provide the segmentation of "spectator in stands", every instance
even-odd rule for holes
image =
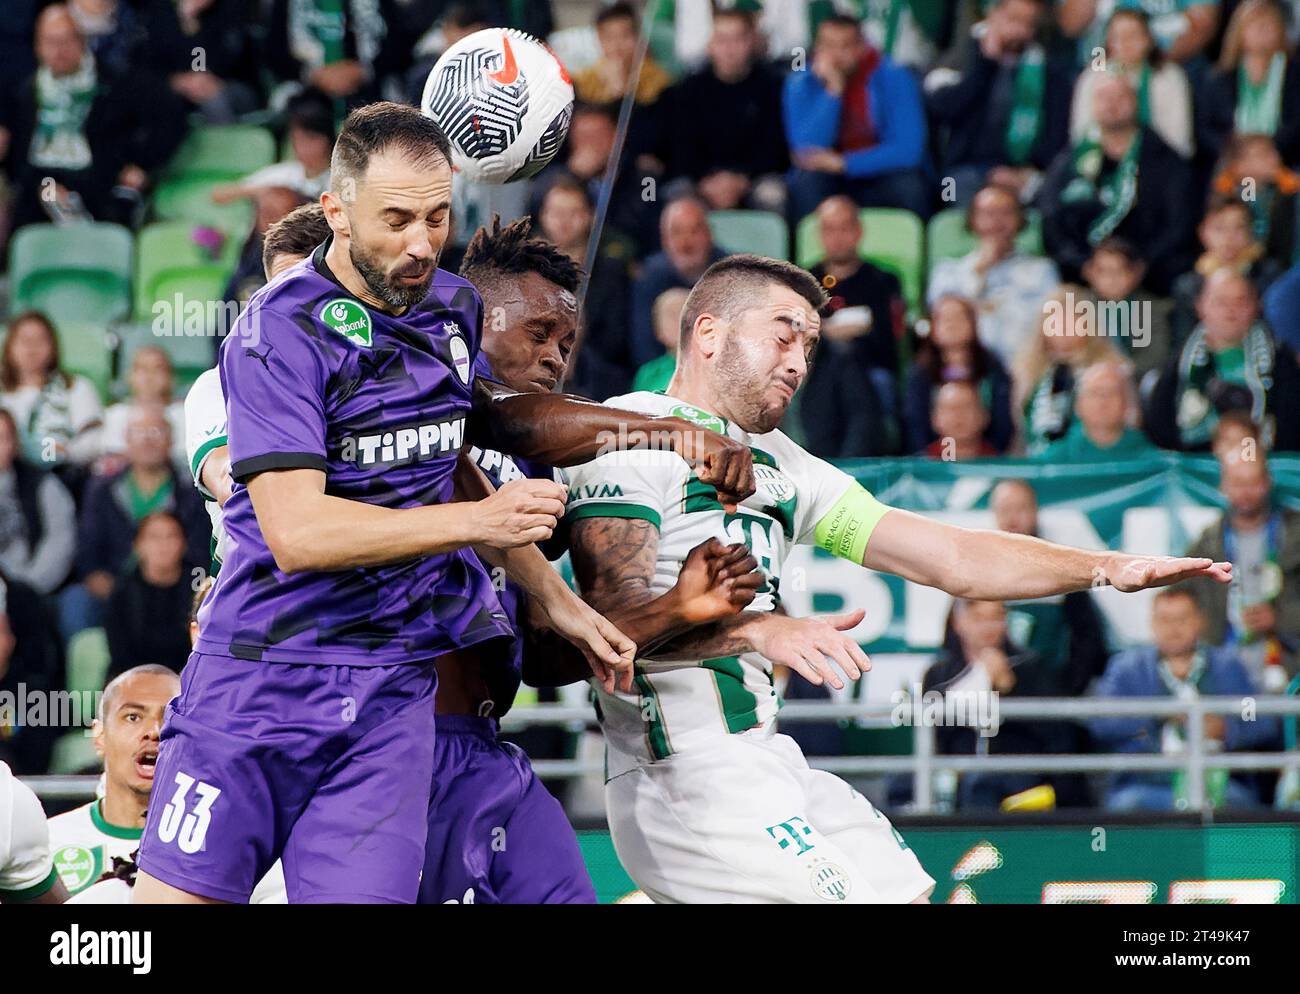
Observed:
[[[1156,590],[1152,610],[1151,627],[1154,645],[1122,651],[1112,658],[1095,691],[1098,698],[1173,697],[1185,700],[1201,696],[1250,696],[1257,692],[1233,648],[1207,646],[1202,639],[1206,622],[1193,595],[1184,586]],[[1093,719],[1089,723],[1094,738],[1107,750],[1124,753],[1179,755],[1187,750],[1185,720],[1181,715],[1169,718],[1119,716]],[[1120,773],[1113,776],[1106,794],[1106,806],[1113,810],[1172,810],[1187,804],[1185,776],[1181,773]],[[1244,722],[1237,714],[1204,716],[1204,731],[1208,752],[1250,749],[1273,739],[1278,724],[1267,716]],[[1246,777],[1227,777],[1210,767],[1206,776],[1206,797],[1215,806],[1241,807],[1258,803]]]
[[[289,187],[271,186],[257,189],[253,194],[254,210],[253,226],[245,239],[236,266],[227,283],[222,298],[227,301],[238,301],[242,307],[254,293],[267,282],[262,258],[265,232],[274,224],[298,207],[314,200]]]
[[[446,37],[441,51],[463,37],[448,25],[463,31],[466,26],[482,27],[493,26],[517,28],[545,41],[555,28],[552,0],[529,0],[525,3],[509,0],[474,0],[470,2],[456,2],[452,0],[405,0],[403,25],[404,37],[408,39],[419,39],[440,26]]]
[[[781,212],[784,208],[784,175],[790,163],[783,137],[773,133],[770,123],[780,119],[782,78],[759,58],[759,40],[753,12],[737,8],[719,10],[714,17],[708,48],[708,66],[678,82],[665,96],[665,112],[672,125],[664,130],[667,179],[688,179],[714,211],[747,207]]]
[[[1284,161],[1295,166],[1300,160],[1300,69],[1291,53],[1286,32],[1286,13],[1274,0],[1243,0],[1228,22],[1217,65],[1198,97],[1198,141],[1207,148],[1220,149],[1233,134],[1261,134],[1271,136]]]
[[[105,71],[120,75],[141,70],[143,63],[151,61],[158,56],[153,49],[154,43],[160,40],[149,36],[149,32],[158,18],[146,5],[123,0],[67,0],[67,10],[95,60]]]
[[[631,3],[619,2],[602,7],[595,17],[595,29],[602,54],[595,64],[574,74],[573,81],[577,98],[584,102],[596,104],[620,103],[627,93],[637,69],[636,60],[639,35],[639,16]],[[648,52],[635,81],[635,103],[645,106],[656,103],[673,80]]]
[[[848,458],[894,454],[900,447],[897,340],[902,334],[905,305],[897,276],[861,258],[859,248],[865,232],[859,210],[850,198],[838,194],[822,203],[817,210],[819,239],[826,256],[810,270],[825,286],[831,298],[823,314],[819,355],[809,371],[800,404],[807,448],[823,458]]]
[[[144,345],[137,348],[132,356],[128,376],[129,397],[110,406],[104,413],[103,448],[105,455],[118,457],[109,466],[106,458],[98,467],[99,472],[117,472],[124,465],[127,446],[127,424],[139,405],[157,405],[164,410],[172,435],[171,459],[179,466],[185,466],[184,400],[175,397],[175,372],[170,356],[161,346]]]
[[[334,114],[329,102],[322,94],[306,91],[291,99],[286,111],[288,139],[292,153],[290,158],[257,170],[237,182],[219,185],[212,191],[212,200],[219,204],[254,198],[258,191],[273,187],[287,187],[304,198],[314,200],[329,187],[330,166],[335,137]]]
[[[31,310],[13,317],[0,356],[0,405],[10,412],[19,428],[23,451],[29,460],[43,466],[67,469],[70,478],[95,461],[102,452],[102,406],[96,389],[85,377],[62,370],[59,342],[53,325],[45,315]]]
[[[1300,263],[1288,270],[1272,283],[1264,295],[1263,306],[1264,318],[1282,347],[1290,349],[1293,353],[1300,354]]]
[[[92,55],[67,5],[55,4],[44,9],[38,18],[35,45],[39,69],[0,105],[0,159],[14,187],[13,228],[33,222],[84,217],[131,223],[152,174],[168,160],[185,135],[181,102],[141,68],[118,73]],[[54,181],[51,200],[48,180]]]
[[[1084,693],[1092,681],[1104,671],[1108,658],[1103,622],[1090,591],[1074,591],[1061,597],[1011,602],[1007,604],[1009,630],[1015,633],[1014,641],[1040,656],[1043,664],[1050,693],[1062,696],[1074,696]],[[1012,478],[1000,481],[992,490],[989,503],[998,531],[1041,538],[1037,495],[1031,483],[1024,479]]]
[[[1187,551],[1187,556],[1210,556],[1233,563],[1233,583],[1211,589],[1198,583],[1190,586],[1206,619],[1206,637],[1209,644],[1233,646],[1255,685],[1266,692],[1280,692],[1296,673],[1300,646],[1300,512],[1278,505],[1272,495],[1272,478],[1264,451],[1257,451],[1250,460],[1235,452],[1220,462],[1220,490],[1227,506],[1223,517],[1204,531]]]
[[[1251,210],[1254,237],[1266,245],[1267,256],[1284,268],[1289,267],[1296,258],[1297,218],[1300,208],[1300,174],[1284,165],[1272,138],[1267,135],[1246,135],[1233,136],[1224,150],[1220,170],[1214,178],[1212,189],[1215,196],[1241,199]]]
[[[254,110],[258,107],[259,66],[250,30],[249,0],[178,0],[174,3],[155,3],[146,8],[151,15],[154,56],[167,76],[170,89],[186,102],[188,109],[200,111],[207,122],[215,124],[233,123],[240,115]]]
[[[980,703],[994,693],[1003,699],[1042,696],[1052,693],[1041,658],[1009,640],[1006,608],[1002,603],[974,601],[959,598],[954,601],[948,622],[954,635],[923,676],[922,693],[938,692],[944,695],[969,695],[965,714],[982,717],[988,712]],[[1024,720],[1005,720],[993,729],[943,724],[934,731],[937,751],[943,755],[1059,753],[1063,726],[1058,723]],[[1048,777],[1031,773],[974,773],[961,775],[958,792],[958,808],[997,808],[1006,797],[1049,781]]]
[[[116,474],[95,478],[87,488],[80,515],[77,558],[80,583],[66,589],[60,597],[60,627],[65,640],[84,628],[102,626],[107,603],[132,552],[132,545],[139,523],[150,514],[165,510],[182,522],[187,544],[186,565],[205,566],[210,562],[210,528],[201,497],[188,480],[183,480],[169,460],[171,446],[170,427],[160,406],[140,406],[127,423],[127,466]]]
[[[654,302],[662,292],[673,287],[691,288],[709,266],[726,255],[714,244],[707,217],[707,205],[695,197],[682,197],[673,201],[664,209],[660,223],[662,250],[646,260],[632,288],[631,317],[631,358],[637,367],[662,354],[662,348],[654,336],[652,313]]]
[[[578,104],[575,109],[566,144],[557,161],[548,166],[531,184],[529,211],[540,219],[542,200],[552,184],[560,180],[575,180],[584,187],[589,202],[593,205],[599,202],[603,182],[613,154],[617,129],[615,118],[606,107]],[[625,148],[610,197],[602,238],[606,239],[611,230],[631,240],[631,247],[638,258],[653,252],[659,235],[660,206],[657,199],[647,202],[643,197],[645,177],[634,168]]]
[[[1290,349],[1276,345],[1268,329],[1259,318],[1258,298],[1248,278],[1224,268],[1206,278],[1197,306],[1200,321],[1181,350],[1166,365],[1146,402],[1144,424],[1151,439],[1160,447],[1188,451],[1208,451],[1217,417],[1228,411],[1244,411],[1260,426],[1266,449],[1289,451],[1300,449],[1300,370]]]
[[[1197,322],[1197,303],[1206,277],[1217,270],[1227,269],[1241,274],[1251,281],[1257,296],[1262,295],[1270,283],[1281,274],[1282,268],[1277,262],[1267,257],[1265,244],[1255,237],[1251,209],[1240,197],[1215,198],[1209,205],[1197,229],[1204,251],[1197,260],[1193,269],[1177,278],[1172,285],[1174,347],[1180,347],[1189,337]]]
[[[1110,340],[1102,337],[1085,325],[1078,311],[1078,306],[1092,304],[1083,288],[1073,284],[1064,284],[1045,302],[1038,335],[1017,359],[1013,369],[1013,408],[1021,418],[1021,439],[1026,455],[1037,455],[1052,442],[1065,436],[1073,417],[1074,393],[1077,376],[1084,368],[1102,360],[1122,358]]]
[[[979,336],[982,343],[996,353],[1004,363],[1011,361],[1034,336],[1042,303],[1060,283],[1060,275],[1053,261],[1020,251],[1015,240],[1027,223],[1019,198],[1009,186],[987,185],[974,196],[967,209],[967,229],[978,238],[976,247],[964,257],[940,260],[931,273],[926,295],[931,306],[942,296],[957,295],[973,301],[979,313]]]
[[[23,700],[20,690],[26,691],[29,700],[63,688],[63,656],[54,626],[39,595],[24,584],[0,574],[0,699]],[[23,721],[25,715],[11,704],[6,708],[0,708],[0,762],[8,763],[16,774],[44,774],[47,770],[53,744],[59,730],[54,721],[30,726]]]
[[[970,382],[954,380],[944,384],[934,392],[931,416],[931,426],[936,439],[920,453],[930,458],[951,462],[998,455],[997,451],[987,440],[986,434],[990,421],[990,416],[977,387]]]
[[[41,596],[52,594],[69,576],[75,551],[76,512],[72,497],[56,477],[21,456],[17,426],[8,410],[0,408],[0,572],[11,580],[25,584]]]
[[[576,96],[580,101],[609,107],[616,113],[630,87],[634,87],[633,109],[626,137],[625,162],[637,164],[639,170],[661,173],[663,164],[658,157],[664,135],[678,123],[663,120],[664,106],[661,99],[673,79],[647,49],[638,73],[639,15],[631,3],[617,2],[599,9],[594,22],[602,56],[595,63],[573,75]]]
[[[1069,103],[1074,80],[1073,66],[1046,51],[1037,40],[1047,8],[1043,0],[996,0],[987,6],[987,16],[974,26],[970,36],[960,46],[958,67],[932,69],[925,81],[926,105],[931,121],[944,126],[946,147],[942,170],[945,180],[952,180],[957,204],[965,204],[986,182],[994,181],[1013,189],[1018,197],[1031,197],[1043,172],[1068,142]]]
[[[1123,239],[1111,236],[1097,245],[1082,269],[1083,278],[1097,305],[1096,318],[1098,335],[1119,343],[1120,349],[1141,373],[1160,368],[1166,360],[1171,347],[1170,303],[1167,298],[1157,297],[1142,288],[1146,265],[1132,245]]]
[[[676,369],[676,355],[680,339],[682,311],[690,291],[680,287],[674,287],[661,294],[655,301],[653,311],[654,328],[656,338],[665,350],[664,354],[644,365],[637,372],[631,388],[636,391],[666,391]]]
[[[930,310],[929,334],[918,341],[908,375],[905,401],[906,451],[915,452],[926,448],[936,439],[929,419],[935,392],[947,382],[968,382],[975,385],[990,416],[986,437],[992,448],[1000,453],[1008,451],[1015,435],[1011,407],[1011,381],[1001,361],[979,341],[976,332],[976,312],[973,304],[964,298],[948,295],[935,301]]]
[[[1075,85],[1071,111],[1070,140],[1075,143],[1085,140],[1098,125],[1093,115],[1093,93],[1096,83],[1105,76],[1102,70],[1126,76],[1139,95],[1139,122],[1150,128],[1181,156],[1190,160],[1194,151],[1193,101],[1190,86],[1182,66],[1168,58],[1156,43],[1149,18],[1140,9],[1120,7],[1112,14],[1106,26],[1104,65],[1091,54]]]
[[[1087,137],[1061,153],[1048,172],[1039,196],[1045,246],[1068,279],[1078,279],[1084,263],[1099,242],[1115,234],[1133,243],[1149,266],[1148,283],[1155,292],[1166,292],[1172,278],[1186,270],[1191,262],[1189,243],[1193,220],[1187,205],[1194,200],[1188,164],[1153,131],[1139,123],[1137,94],[1126,77],[1108,74],[1093,87],[1093,112],[1099,128],[1097,135]]]
[[[829,196],[845,192],[861,206],[905,208],[926,219],[932,206],[930,184],[926,171],[927,128],[922,97],[913,75],[865,43],[855,18],[836,15],[820,22],[809,71],[791,72],[786,80],[783,97],[785,132],[794,166],[789,176],[789,211],[794,222],[809,214]]]
[[[109,599],[105,625],[110,652],[109,678],[137,665],[160,664],[180,673],[190,653],[189,618],[193,592],[190,574],[185,568],[186,538],[181,522],[170,512],[153,512],[139,521],[133,545],[134,556],[125,571],[116,581]]]
[[[580,340],[566,383],[566,389],[599,400],[628,392],[634,369],[630,355],[626,316],[629,312],[631,244],[617,232],[606,227],[586,284],[580,312]],[[561,177],[548,186],[539,211],[540,233],[580,266],[585,265],[594,217],[593,208],[585,186],[570,177]]]
[[[1080,38],[1081,64],[1086,64],[1094,50],[1102,45],[1109,12],[1115,8],[1140,10],[1148,19],[1157,44],[1168,59],[1178,63],[1186,63],[1199,57],[1214,38],[1218,24],[1218,0],[1090,0],[1061,0],[1057,5],[1058,27],[1067,38]]]
[[[262,61],[278,82],[314,87],[334,101],[337,119],[347,109],[380,99],[382,81],[386,75],[402,71],[410,42],[397,27],[403,22],[396,0],[271,0],[267,22],[267,34]]]
[[[1038,458],[1047,463],[1094,463],[1145,458],[1156,454],[1157,450],[1140,430],[1134,427],[1138,408],[1135,390],[1128,365],[1112,360],[1098,363],[1083,369],[1079,375],[1074,393],[1074,420],[1064,436],[1046,447]]]
[[[1215,458],[1221,463],[1228,460],[1245,459],[1253,460],[1259,457],[1263,447],[1258,427],[1244,411],[1226,412],[1219,418],[1214,430],[1211,451]]]

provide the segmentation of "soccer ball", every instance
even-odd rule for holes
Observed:
[[[448,48],[428,75],[421,102],[422,113],[436,121],[450,139],[455,167],[471,181],[498,184],[533,177],[552,160],[565,140],[573,114],[574,91],[569,75],[556,56],[538,39],[515,29],[491,28],[473,33]]]

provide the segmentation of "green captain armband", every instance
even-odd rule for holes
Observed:
[[[876,525],[890,508],[880,502],[861,485],[853,484],[829,512],[817,523],[815,531],[815,544],[836,557],[845,559],[857,564],[861,564],[870,537]]]

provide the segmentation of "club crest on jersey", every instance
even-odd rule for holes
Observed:
[[[809,882],[814,894],[822,900],[830,902],[843,902],[847,899],[852,889],[852,880],[841,867],[828,861],[820,861],[814,863]]]
[[[795,484],[782,471],[774,467],[761,464],[756,461],[753,467],[756,488],[776,503],[782,503],[790,500],[796,496]]]
[[[464,339],[462,330],[455,321],[448,321],[443,323],[443,332],[449,336],[450,342],[449,346],[454,368],[463,384],[468,384],[471,366],[468,347]]]
[[[369,348],[372,344],[372,322],[368,311],[355,301],[343,298],[337,298],[325,304],[319,313],[319,320],[347,339],[360,346]]]

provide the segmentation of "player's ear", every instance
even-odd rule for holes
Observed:
[[[97,718],[92,721],[91,732],[92,730],[92,743],[96,753],[101,759],[105,756],[104,741],[104,722]]]
[[[692,329],[692,336],[701,355],[705,357],[712,357],[720,349],[722,329],[720,320],[711,314],[702,314],[697,317]]]
[[[331,229],[336,235],[350,235],[350,227],[344,197],[332,189],[324,192],[321,197],[321,203],[325,218]],[[349,179],[343,182],[351,182]]]

